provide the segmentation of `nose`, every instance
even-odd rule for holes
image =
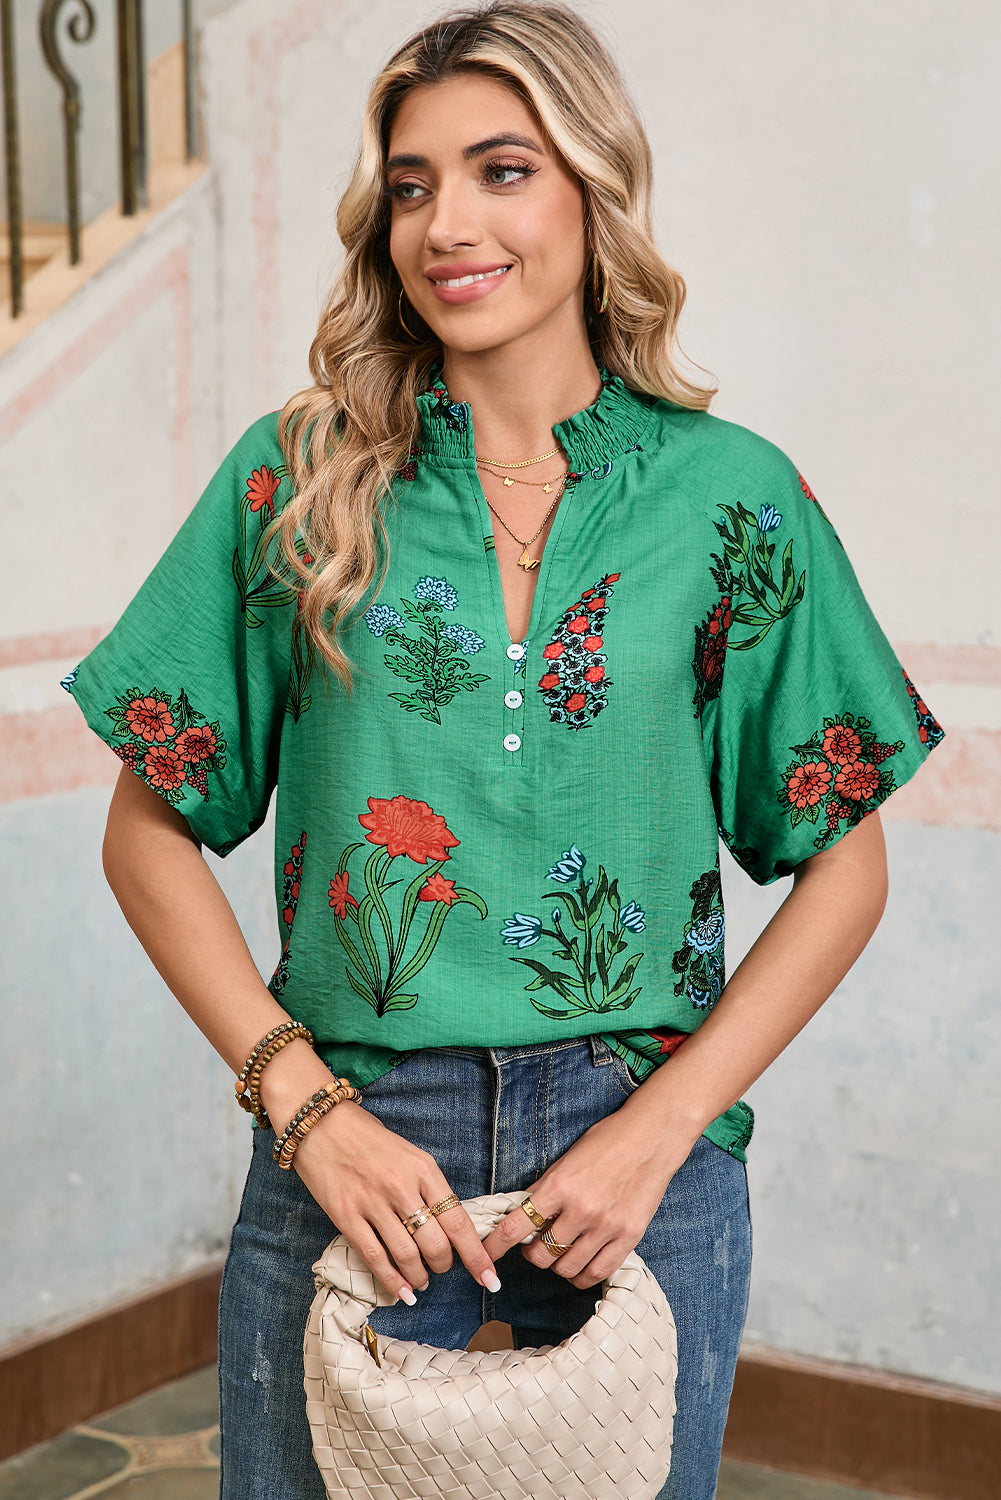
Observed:
[[[475,194],[466,182],[443,176],[438,185],[427,230],[427,245],[430,250],[441,252],[460,247],[471,247],[483,242],[484,234],[477,215]]]

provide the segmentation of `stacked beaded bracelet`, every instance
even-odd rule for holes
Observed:
[[[287,1170],[291,1168],[295,1152],[304,1137],[316,1123],[340,1103],[349,1101],[357,1102],[362,1099],[361,1091],[356,1088],[345,1078],[338,1078],[336,1088],[326,1087],[313,1096],[297,1113],[281,1137],[277,1139],[272,1149],[272,1153],[280,1168]]]
[[[270,1122],[260,1098],[259,1090],[261,1077],[266,1066],[287,1044],[301,1037],[312,1046],[315,1040],[309,1029],[300,1023],[289,1020],[272,1029],[256,1045],[235,1082],[236,1099],[241,1108],[253,1115],[259,1127],[267,1128]]]

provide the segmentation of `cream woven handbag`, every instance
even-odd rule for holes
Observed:
[[[605,1284],[594,1314],[580,1331],[557,1346],[486,1353],[444,1350],[410,1341],[376,1338],[366,1326],[372,1308],[395,1304],[343,1236],[336,1237],[313,1267],[317,1287],[304,1338],[306,1407],[315,1458],[331,1500],[419,1500],[654,1500],[670,1469],[677,1359],[675,1322],[663,1291],[643,1261],[634,1252]],[[464,1205],[482,1239],[524,1195],[501,1194],[467,1200]]]

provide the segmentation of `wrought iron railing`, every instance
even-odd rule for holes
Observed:
[[[64,144],[66,224],[70,264],[78,264],[81,258],[79,139],[83,116],[80,82],[68,65],[59,40],[61,23],[65,22],[65,37],[74,44],[86,44],[94,35],[101,7],[92,0],[42,0],[38,14],[38,36],[42,57],[61,87]],[[122,215],[134,215],[147,205],[148,145],[143,0],[114,0],[117,35],[121,208]],[[14,0],[0,0],[0,46],[2,69],[7,223],[9,244],[10,313],[16,319],[24,309],[25,242],[16,66]],[[187,160],[197,156],[194,67],[193,0],[180,0],[184,67],[184,109]]]

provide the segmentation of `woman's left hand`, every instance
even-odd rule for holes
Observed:
[[[539,1212],[551,1220],[549,1228],[556,1242],[571,1247],[557,1259],[549,1252],[521,1206],[508,1213],[484,1241],[484,1248],[495,1262],[513,1246],[535,1236],[522,1253],[539,1268],[551,1268],[581,1290],[595,1285],[612,1275],[641,1240],[671,1180],[689,1154],[693,1142],[670,1143],[651,1126],[646,1111],[621,1109],[597,1122],[525,1192]]]

